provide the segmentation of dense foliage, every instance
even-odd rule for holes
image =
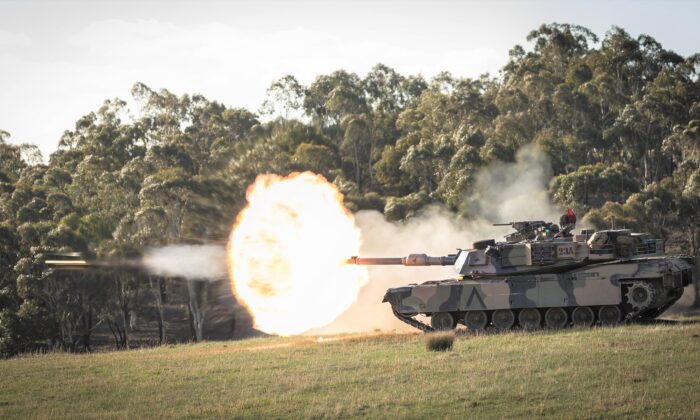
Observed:
[[[499,76],[465,80],[444,72],[427,81],[421,76],[403,76],[385,65],[377,65],[364,77],[341,70],[319,76],[306,87],[290,75],[273,82],[260,115],[245,109],[233,109],[198,95],[176,95],[137,83],[131,91],[141,110],[130,119],[124,100],[107,100],[101,108],[82,117],[61,138],[57,149],[44,164],[34,147],[9,145],[7,132],[0,132],[0,353],[7,355],[35,347],[37,343],[65,349],[89,348],[90,335],[98,325],[108,325],[118,347],[129,347],[129,318],[135,310],[159,320],[159,342],[166,339],[163,302],[169,282],[134,272],[115,272],[96,282],[95,273],[46,271],[41,262],[46,252],[77,251],[100,257],[133,256],[146,246],[225,240],[236,213],[244,204],[246,187],[259,173],[310,170],[324,175],[341,189],[351,210],[380,209],[390,221],[406,219],[429,203],[442,203],[465,218],[473,216],[465,199],[480,168],[496,161],[512,161],[518,149],[533,142],[550,157],[554,172],[549,193],[558,204],[574,207],[599,227],[607,227],[613,219],[631,228],[661,234],[697,257],[700,252],[700,55],[684,57],[665,49],[649,35],[634,37],[614,26],[602,40],[584,27],[562,24],[544,25],[527,35],[528,49],[515,45]],[[186,290],[193,339],[201,339],[202,286],[190,282]]]

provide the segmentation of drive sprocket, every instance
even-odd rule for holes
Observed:
[[[643,281],[636,281],[629,284],[626,295],[626,300],[636,312],[650,307],[654,302],[656,298],[656,290],[650,283]]]

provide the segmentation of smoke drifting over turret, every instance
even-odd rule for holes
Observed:
[[[225,247],[220,245],[172,245],[166,247],[150,249],[145,254],[142,261],[144,267],[154,275],[185,278],[189,280],[218,280],[227,278],[226,255]]]
[[[474,193],[465,199],[465,204],[478,215],[489,229],[494,222],[507,222],[521,220],[540,220],[557,222],[562,213],[550,200],[548,192],[548,186],[553,174],[551,164],[546,154],[532,143],[521,148],[516,155],[516,161],[512,163],[496,162],[482,169],[477,176]]]
[[[431,206],[420,215],[402,223],[387,222],[381,213],[374,211],[361,211],[356,214],[356,222],[362,232],[363,243],[361,249],[361,256],[402,256],[416,252],[437,256],[454,253],[456,248],[469,248],[474,241],[493,238],[500,241],[510,231],[510,227],[493,227],[492,223],[525,220],[540,220],[558,222],[561,211],[550,201],[547,191],[552,172],[550,163],[546,155],[532,144],[519,149],[514,163],[495,163],[481,170],[477,176],[474,193],[464,199],[465,206],[479,216],[472,220],[464,220],[440,206]],[[369,266],[370,281],[360,292],[358,300],[331,325],[313,332],[325,333],[367,331],[375,329],[409,331],[414,330],[394,317],[388,304],[381,302],[386,289],[406,284],[454,277],[452,267]]]

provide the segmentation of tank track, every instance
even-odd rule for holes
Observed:
[[[646,309],[647,308],[643,308],[636,311],[629,312],[623,319],[621,322],[623,324],[629,324],[642,318],[640,316]]]
[[[431,326],[415,319],[412,317],[398,313],[397,311],[392,308],[393,314],[400,320],[405,323],[426,333],[436,331]],[[629,312],[620,322],[622,324],[628,324],[637,321],[643,320],[642,314],[648,309],[646,307],[640,309],[636,311]],[[659,312],[660,313],[672,305],[676,301],[673,301],[663,307]]]
[[[397,312],[392,305],[392,312],[398,319],[407,324],[424,332],[431,332],[435,330],[432,327],[409,316],[404,315]]]

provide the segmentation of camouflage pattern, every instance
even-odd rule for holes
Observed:
[[[693,259],[686,256],[668,256],[664,254],[663,242],[644,234],[636,234],[627,230],[585,231],[577,235],[568,234],[546,237],[551,225],[540,222],[515,222],[532,230],[532,226],[539,226],[548,232],[527,231],[528,238],[518,242],[479,241],[472,249],[460,250],[457,254],[434,258],[423,254],[413,254],[403,258],[366,258],[352,257],[350,262],[356,264],[398,264],[410,266],[453,265],[458,278],[415,284],[389,289],[384,297],[384,302],[390,303],[395,315],[404,321],[423,330],[432,329],[411,318],[419,314],[435,317],[439,315],[451,321],[453,326],[460,322],[470,325],[464,318],[471,312],[480,311],[490,317],[493,311],[501,310],[512,311],[511,319],[523,309],[535,308],[545,315],[550,308],[562,308],[576,320],[573,309],[583,307],[590,313],[600,313],[596,321],[610,323],[637,318],[652,318],[658,316],[681,296],[684,288],[692,282]]]
[[[386,293],[383,301],[391,303],[397,312],[405,314],[426,314],[438,312],[459,312],[463,311],[532,308],[615,305],[622,304],[621,285],[626,281],[643,279],[653,281],[667,277],[674,279],[673,283],[667,283],[667,290],[680,292],[690,279],[691,264],[681,258],[659,258],[616,264],[602,263],[558,274],[518,275],[508,277],[436,281],[390,289]],[[666,303],[663,299],[658,299],[654,307],[659,307]]]

